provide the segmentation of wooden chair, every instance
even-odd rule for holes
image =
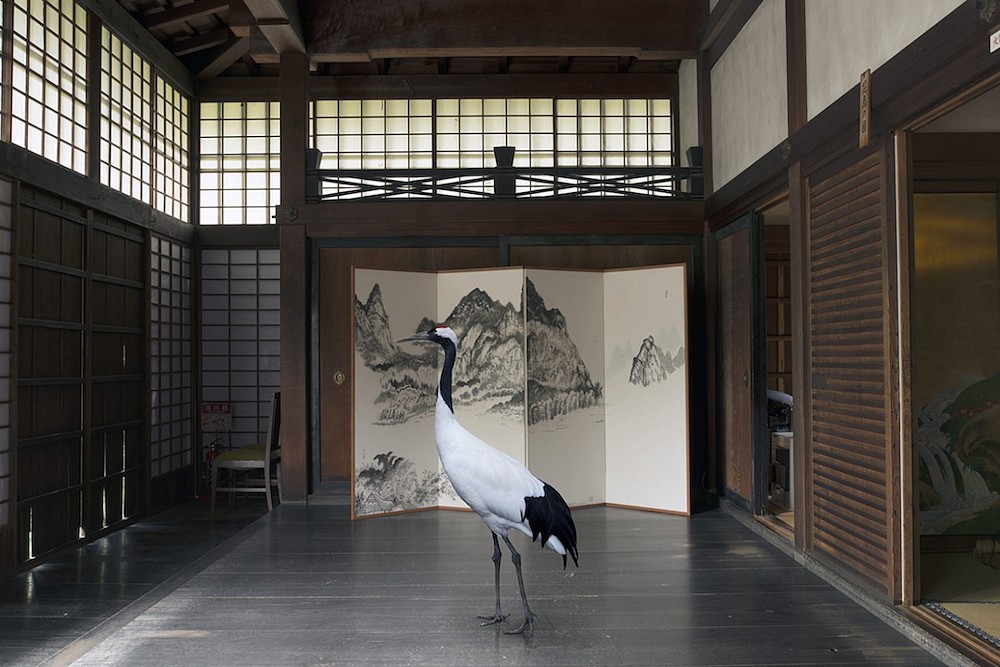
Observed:
[[[211,516],[214,517],[217,493],[224,492],[232,494],[244,492],[265,494],[268,511],[273,509],[271,486],[277,486],[279,503],[281,498],[280,477],[281,462],[280,443],[280,392],[275,392],[271,401],[269,422],[265,442],[246,445],[222,453],[212,460],[212,481]],[[227,486],[219,486],[219,469],[229,470],[226,480]],[[239,479],[241,473],[257,471],[261,471],[261,477],[254,476],[247,479]]]

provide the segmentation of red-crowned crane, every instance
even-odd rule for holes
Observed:
[[[569,507],[556,489],[538,479],[523,465],[506,454],[490,446],[460,425],[455,416],[452,400],[452,375],[457,352],[458,338],[450,327],[441,325],[398,341],[432,341],[444,349],[444,360],[438,389],[435,413],[435,441],[443,467],[457,493],[483,520],[492,532],[494,548],[492,559],[495,565],[496,607],[494,615],[481,617],[483,626],[502,622],[506,617],[500,610],[500,565],[502,556],[498,536],[507,544],[515,567],[525,616],[524,622],[509,634],[532,634],[534,617],[529,607],[524,587],[520,555],[507,536],[510,529],[516,529],[562,556],[565,570],[568,553],[578,567],[578,556],[575,525]]]

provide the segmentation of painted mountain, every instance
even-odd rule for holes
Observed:
[[[511,304],[504,305],[494,300],[483,290],[476,288],[463,297],[446,320],[459,337],[459,349],[454,372],[453,394],[459,402],[489,401],[492,411],[520,410],[523,403],[522,381],[524,374],[523,329],[520,311]],[[366,367],[378,373],[382,389],[375,401],[381,408],[379,423],[402,423],[416,415],[433,410],[436,397],[440,351],[437,345],[407,346],[419,351],[411,353],[395,345],[382,297],[380,285],[375,284],[365,303],[355,298],[355,328],[357,349]],[[427,330],[437,323],[425,317],[411,331]]]
[[[679,348],[677,354],[672,358],[670,354],[657,346],[652,335],[643,340],[639,352],[633,357],[629,380],[631,384],[646,386],[662,381],[684,364],[684,347]]]
[[[475,288],[462,298],[449,315],[446,321],[459,337],[458,353],[455,366],[453,389],[456,399],[460,402],[489,401],[493,411],[521,410],[523,405],[523,380],[525,369],[523,346],[524,333],[521,310],[510,303],[504,305],[493,299],[483,290]]]
[[[569,336],[565,318],[558,309],[547,309],[544,300],[538,293],[532,280],[525,278],[525,299],[527,318],[528,392],[528,424],[536,424],[576,410],[596,405],[603,398],[603,388],[598,384],[593,382],[576,345]]]
[[[382,406],[378,421],[382,423],[403,423],[413,416],[433,409],[436,397],[437,377],[436,369],[439,352],[437,346],[411,346],[417,353],[405,351],[395,345],[387,314],[384,307],[380,285],[375,283],[365,303],[355,298],[355,334],[356,346],[365,366],[379,374],[381,390],[375,403]],[[432,321],[426,320],[419,326],[425,330],[434,325]]]

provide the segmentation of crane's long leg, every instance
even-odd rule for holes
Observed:
[[[515,630],[506,632],[506,634],[518,634],[525,633],[527,636],[532,634],[534,616],[529,607],[524,586],[521,565],[521,557],[508,538],[505,534],[503,538],[511,553],[513,562],[515,566],[520,593],[524,607],[525,619],[523,623]]]
[[[479,625],[484,626],[502,622],[507,617],[501,613],[500,598],[500,566],[502,554],[496,534],[493,533],[494,552],[492,558],[495,565],[495,576],[496,608],[494,616],[481,615],[476,617],[484,621]]]

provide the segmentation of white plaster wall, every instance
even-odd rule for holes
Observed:
[[[689,166],[686,152],[689,147],[698,145],[698,119],[697,104],[698,100],[697,81],[697,61],[692,59],[682,60],[679,69],[679,89],[678,93],[679,133],[677,148],[680,155],[679,165],[684,166]]]
[[[961,0],[806,0],[807,83],[808,117],[813,118],[859,82],[861,73],[867,69],[874,71],[961,4]]]
[[[787,137],[786,45],[784,0],[764,0],[740,33],[712,69],[712,144],[713,188],[717,190]]]

